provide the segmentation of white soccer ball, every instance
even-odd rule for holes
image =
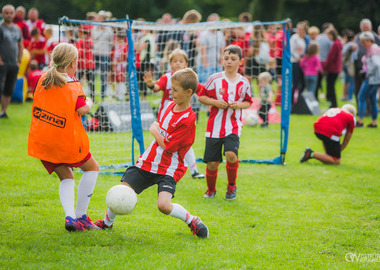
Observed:
[[[245,124],[248,126],[255,126],[257,125],[259,121],[257,113],[253,111],[251,111],[247,113],[245,117]]]
[[[125,215],[131,213],[134,209],[136,205],[137,201],[137,196],[133,189],[125,185],[116,185],[109,190],[106,197],[106,203],[108,208],[114,213],[118,215]]]

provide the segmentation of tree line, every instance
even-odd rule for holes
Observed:
[[[181,18],[186,11],[190,9],[196,9],[201,13],[203,17],[202,21],[205,21],[208,15],[212,13],[217,13],[223,18],[228,18],[236,22],[240,13],[246,11],[252,14],[253,20],[268,21],[281,20],[289,17],[294,23],[303,20],[308,20],[311,25],[315,25],[319,27],[325,22],[332,22],[338,30],[348,28],[358,32],[359,28],[359,23],[362,18],[370,18],[375,29],[380,23],[380,12],[376,12],[380,9],[380,1],[376,0],[333,0],[243,0],[239,1],[223,0],[144,0],[136,1],[114,0],[75,0],[57,1],[35,0],[14,0],[8,2],[1,0],[2,6],[8,3],[12,3],[16,7],[20,5],[24,6],[27,10],[32,7],[36,7],[40,12],[40,17],[44,19],[47,23],[56,24],[59,17],[65,16],[75,19],[84,19],[87,12],[103,10],[111,11],[114,17],[119,18],[125,18],[127,14],[131,19],[143,18],[150,21],[154,21],[162,16],[166,12],[171,13],[175,17]]]

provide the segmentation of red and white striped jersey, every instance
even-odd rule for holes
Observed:
[[[165,149],[159,146],[155,139],[137,161],[136,166],[146,171],[156,174],[172,176],[177,183],[182,178],[186,171],[187,167],[184,162],[185,155],[192,145],[195,139],[196,123],[196,115],[191,108],[181,112],[174,112],[173,108],[176,104],[172,101],[164,112],[163,110],[162,120],[159,122],[160,132],[164,137]]]
[[[163,95],[161,101],[158,111],[158,113],[157,120],[160,121],[162,112],[166,110],[165,109],[172,100],[173,100],[171,94],[170,95],[171,85],[171,77],[173,73],[172,72],[168,72],[160,77],[160,79],[155,83],[159,85],[161,91],[163,91]]]
[[[162,116],[162,112],[165,111],[165,110],[168,105],[173,99],[170,93],[172,87],[171,86],[171,78],[173,74],[172,72],[168,72],[160,77],[160,78],[156,83],[160,88],[160,90],[164,92],[161,101],[158,111],[158,115],[157,117],[158,121],[160,121]],[[203,85],[199,83],[196,92],[197,95],[204,87]]]
[[[355,117],[343,110],[339,108],[331,108],[318,118],[318,119],[314,124],[314,131],[328,137],[332,140],[340,142],[340,137],[347,132],[352,133],[354,129],[355,125]]]
[[[243,102],[244,101],[253,102],[251,94],[252,92],[250,83],[246,78],[239,74],[240,78],[233,83],[226,77],[224,72],[220,72],[212,75],[206,83],[204,88],[200,95],[201,96],[205,96],[219,100],[223,100],[230,104],[235,101]],[[242,129],[242,109],[235,110],[230,108],[224,109],[220,109],[212,105],[206,131],[206,137],[215,138],[223,138],[231,134],[235,134],[240,137]]]

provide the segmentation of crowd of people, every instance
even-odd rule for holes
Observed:
[[[342,101],[353,102],[355,96],[359,116],[357,127],[363,126],[363,116],[371,111],[372,121],[368,127],[376,127],[378,80],[374,78],[373,70],[367,71],[373,61],[378,61],[378,51],[375,47],[380,44],[379,34],[372,31],[371,20],[363,19],[360,23],[360,32],[356,34],[351,30],[344,29],[340,36],[332,23],[324,23],[320,29],[316,26],[309,26],[307,21],[297,22],[295,29],[290,22],[287,26],[292,29],[290,43],[293,73],[292,104],[297,103],[297,98],[304,90],[312,92],[318,101],[324,94],[322,80],[326,80],[326,98],[333,108],[338,106],[335,85],[339,75],[343,74],[344,86],[342,90]],[[243,63],[239,68],[239,73],[258,84],[257,79],[260,73],[269,72],[278,87],[275,92],[276,104],[280,103],[283,29],[281,25],[257,25],[247,24],[247,27],[238,27],[219,30],[187,31],[182,30],[174,31],[162,30],[158,31],[133,29],[133,39],[139,88],[143,100],[150,91],[143,78],[146,73],[151,73],[157,78],[171,70],[168,57],[173,50],[181,49],[186,52],[188,59],[188,66],[197,72],[201,83],[205,83],[212,73],[222,71],[221,53],[227,45],[238,45],[243,51]],[[79,52],[77,79],[86,80],[91,98],[95,101],[95,77],[99,74],[101,84],[100,101],[111,95],[121,101],[128,95],[126,73],[127,69],[128,47],[125,30],[86,24],[67,27],[63,41],[74,44]],[[14,11],[12,22],[20,28],[23,46],[30,52],[32,60],[28,70],[30,92],[34,89],[35,83],[43,68],[49,65],[51,52],[59,41],[53,38],[53,30],[39,16],[38,10],[34,7],[28,11],[28,20],[25,20],[26,10],[20,5]],[[175,19],[168,12],[156,21],[160,24],[167,25],[197,23],[202,20],[202,15],[197,10],[190,10],[180,19]],[[86,20],[97,22],[113,19],[111,11],[87,12]],[[252,16],[245,12],[239,15],[239,22],[252,22]],[[219,14],[213,13],[206,18],[208,22],[221,21]],[[2,117],[7,117],[5,108],[2,112]],[[144,22],[141,18],[136,22]],[[10,90],[2,90],[7,94]]]

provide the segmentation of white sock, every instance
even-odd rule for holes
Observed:
[[[99,173],[98,171],[85,171],[81,179],[78,187],[77,196],[77,206],[75,212],[76,217],[79,218],[86,214],[87,209],[96,183],[97,177]]]
[[[188,151],[185,156],[185,160],[190,170],[191,174],[198,172],[196,162],[195,154],[193,148],[191,147]]]
[[[193,217],[185,208],[178,204],[174,203],[172,203],[173,207],[172,212],[169,214],[170,216],[178,218],[184,221],[186,224],[190,224],[191,220],[192,222]]]
[[[59,190],[59,194],[60,200],[66,216],[69,216],[73,218],[77,218],[76,217],[74,209],[74,179],[63,179],[60,183]]]
[[[107,210],[106,214],[104,218],[104,222],[107,226],[111,226],[115,220],[117,216],[117,215],[113,213],[110,209],[107,209]]]

